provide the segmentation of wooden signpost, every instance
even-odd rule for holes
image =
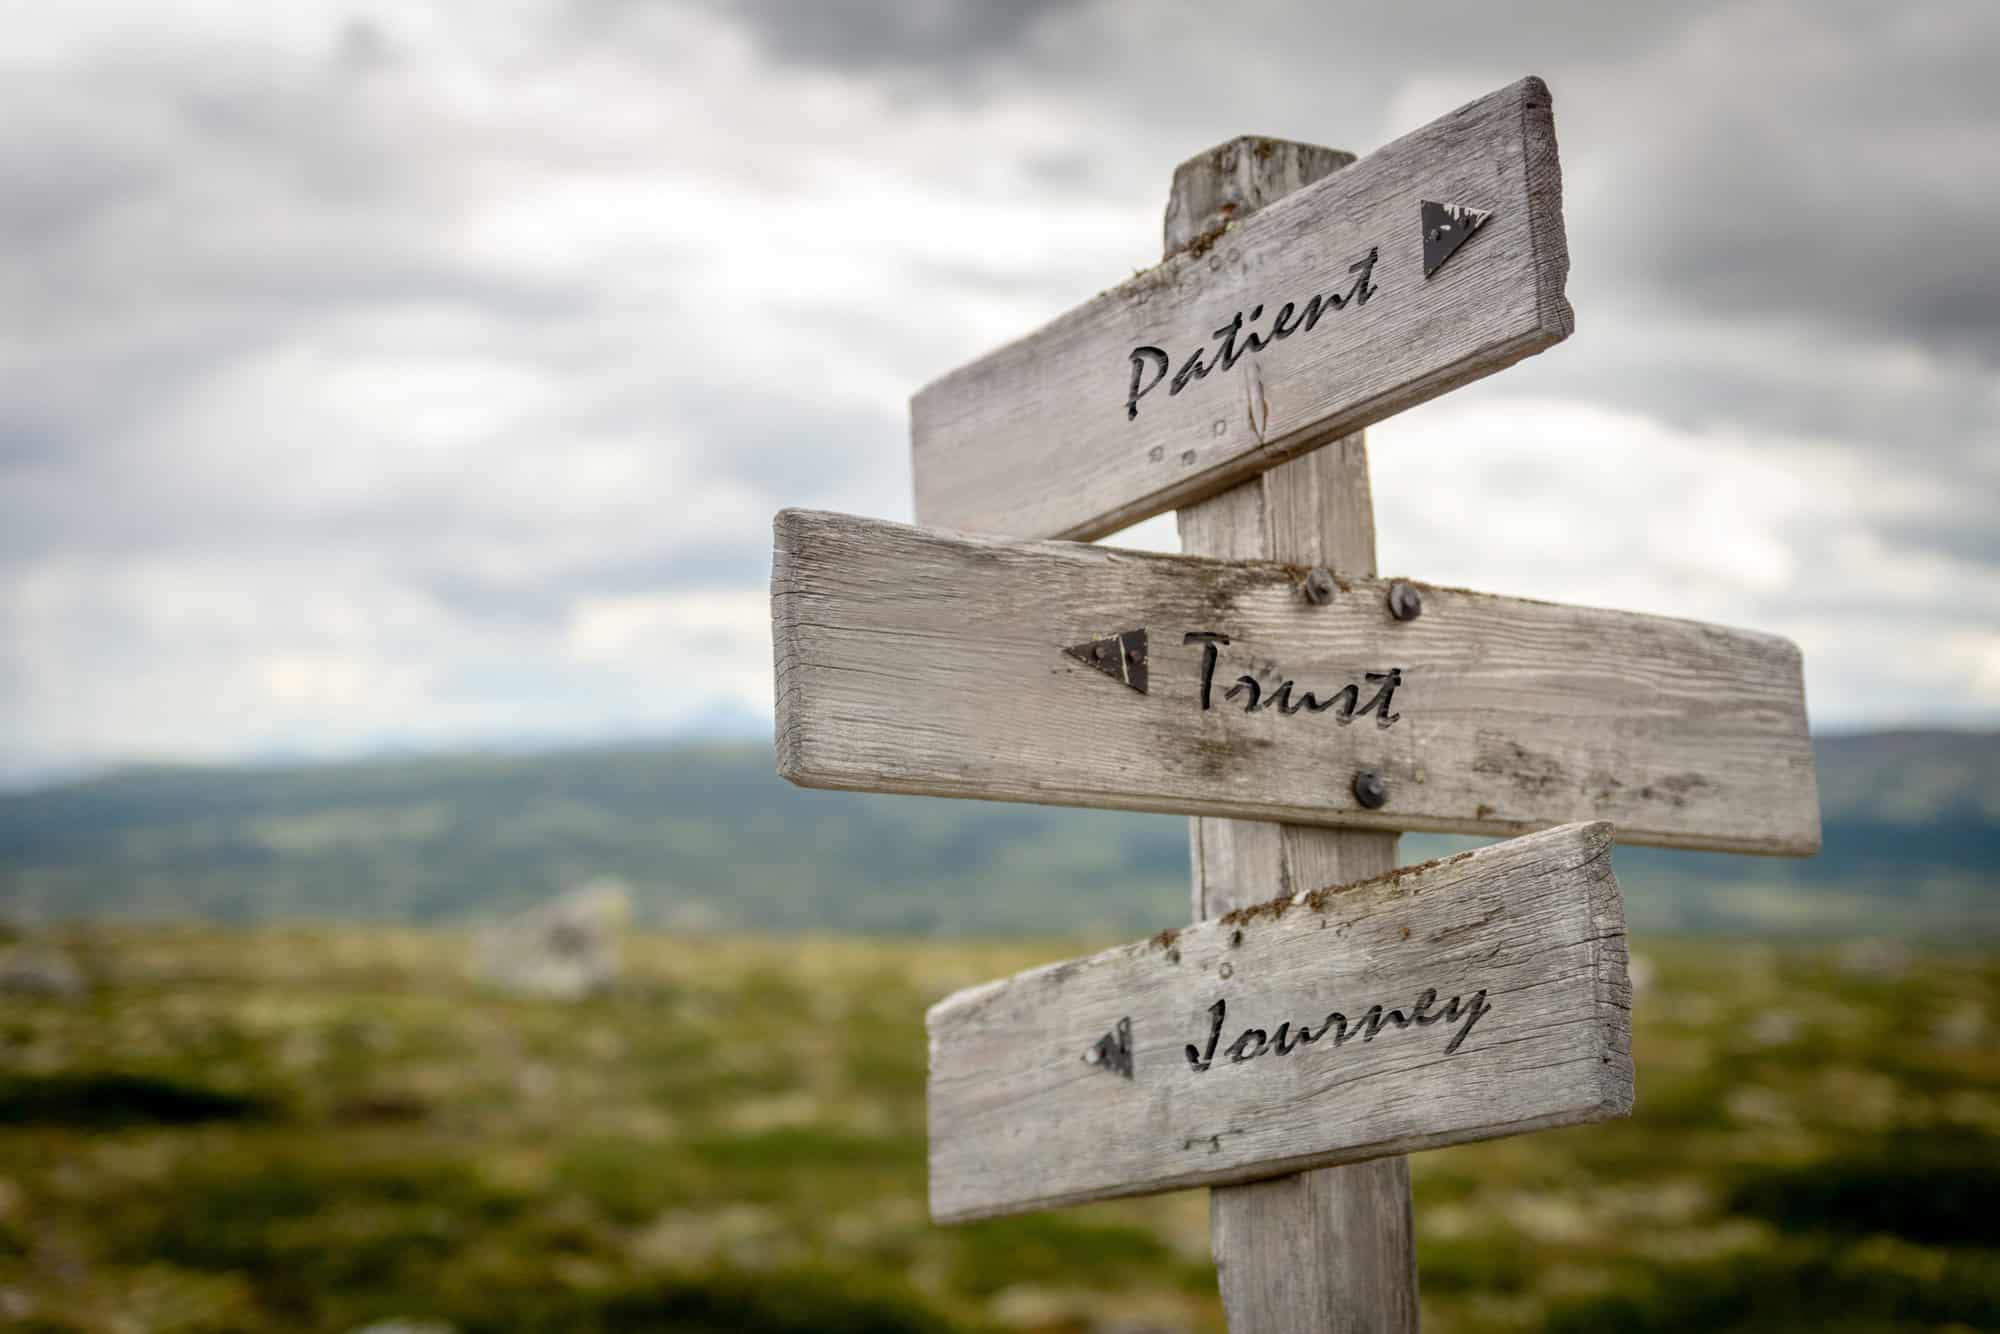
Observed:
[[[1324,1165],[1618,1116],[1629,1110],[1633,1092],[1623,910],[1611,867],[1609,825],[1568,825],[1343,889],[1306,892],[1135,944],[952,995],[930,1011],[930,1186],[933,1217],[953,1221],[1194,1185],[1216,1185]]]
[[[1167,260],[1029,336],[925,388],[912,403],[915,506],[920,523],[1029,537],[1093,538],[1217,492],[1280,461],[1540,351],[1569,334],[1573,318],[1562,291],[1567,267],[1551,100],[1541,80],[1530,78],[1487,96],[1228,227],[1204,231]]]
[[[1571,331],[1557,156],[1549,90],[1527,78],[1362,159],[1309,145],[1245,138],[1189,160],[1172,184],[1164,264],[919,393],[912,409],[917,527],[792,510],[777,517],[772,589],[780,772],[804,785],[1191,813],[1195,927],[948,997],[931,1011],[931,1207],[940,1222],[1209,1183],[1213,1256],[1232,1333],[1416,1329],[1417,1285],[1406,1151],[1620,1115],[1633,1097],[1622,905],[1608,859],[1610,840],[1796,856],[1818,848],[1817,800],[1796,648],[1768,635],[1377,579],[1362,425],[1544,349]],[[1038,539],[1097,537],[1176,505],[1185,558]],[[1522,836],[1420,868],[1393,869],[1399,829]]]
[[[1688,622],[1371,579],[1330,580],[1320,606],[1304,572],[1274,563],[1206,560],[1062,542],[1001,541],[824,513],[786,511],[777,516],[772,580],[780,773],[800,785],[1501,836],[1582,818],[1615,820],[1621,841],[1758,853],[1811,853],[1820,834],[1798,652],[1785,639]]]

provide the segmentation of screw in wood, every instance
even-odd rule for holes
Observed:
[[[1422,611],[1422,598],[1417,588],[1407,582],[1397,581],[1391,585],[1387,598],[1389,610],[1396,621],[1407,622],[1418,618]]]
[[[1329,571],[1323,567],[1315,567],[1307,574],[1304,586],[1305,593],[1309,601],[1316,605],[1324,606],[1332,601],[1335,589],[1334,581]]]
[[[1369,770],[1364,770],[1357,773],[1353,781],[1353,792],[1356,799],[1363,808],[1373,810],[1384,806],[1388,798],[1387,784],[1377,772]]]

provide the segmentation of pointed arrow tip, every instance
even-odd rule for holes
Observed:
[[[1142,694],[1148,693],[1149,678],[1147,631],[1141,627],[1112,636],[1065,647],[1062,652]]]
[[[1420,210],[1422,227],[1425,277],[1430,277],[1466,243],[1492,216],[1492,210],[1477,209],[1462,205],[1420,200]]]
[[[1116,1026],[1088,1048],[1082,1058],[1086,1064],[1120,1074],[1129,1079],[1133,1078],[1132,1029],[1130,1017],[1120,1018]]]

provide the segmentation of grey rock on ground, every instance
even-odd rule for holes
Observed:
[[[9,946],[0,946],[0,995],[30,996],[57,999],[75,999],[87,993],[88,985],[83,975],[67,954],[55,946],[21,943]]]
[[[505,991],[559,999],[576,999],[602,991],[615,983],[620,973],[619,933],[630,916],[629,897],[623,885],[610,879],[589,883],[536,907],[511,922],[487,928],[479,934],[475,972],[484,981]]]

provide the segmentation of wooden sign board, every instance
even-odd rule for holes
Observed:
[[[1564,292],[1568,264],[1550,94],[1540,79],[1528,78],[1470,104],[1195,245],[1028,336],[931,384],[912,400],[915,513],[920,523],[1018,536],[1092,538],[1219,491],[1282,460],[1506,366],[1569,335],[1574,323]]]
[[[1422,602],[1415,619],[1398,620],[1389,608],[1391,581],[1353,579],[1329,588],[1326,606],[1308,600],[1306,571],[1276,563],[1210,560],[1066,543],[986,539],[834,514],[789,510],[776,517],[773,586],[779,772],[799,785],[1502,837],[1581,819],[1612,819],[1623,842],[1770,854],[1807,855],[1819,846],[1818,806],[1798,650],[1782,638],[1684,621],[1407,584]]]
[[[1256,1179],[1320,1166],[1620,1116],[1633,1105],[1629,991],[1622,898],[1610,865],[1610,826],[1575,824],[1336,889],[1300,894],[1131,945],[957,993],[930,1010],[929,1140],[931,1212],[938,1221],[961,1221],[1115,1196]]]

